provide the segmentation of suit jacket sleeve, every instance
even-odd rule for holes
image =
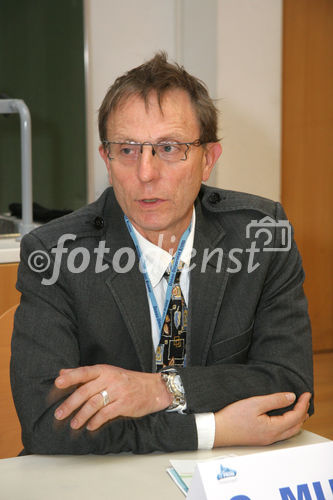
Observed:
[[[29,268],[28,259],[33,250],[45,250],[34,236],[28,235],[22,240],[21,251],[21,259],[18,282],[18,289],[22,292],[21,303],[16,313],[12,344],[11,379],[14,401],[22,428],[22,439],[25,449],[24,453],[47,454],[103,454],[113,452],[130,451],[137,453],[160,451],[193,450],[197,448],[197,436],[194,416],[160,412],[137,419],[118,419],[93,432],[85,430],[73,431],[67,422],[57,422],[53,416],[56,408],[67,395],[53,387],[60,368],[80,366],[80,347],[77,337],[77,323],[75,313],[75,297],[70,296],[62,274],[53,286],[41,285],[41,276]]]
[[[229,344],[234,343],[234,349],[229,358],[226,352],[227,342],[220,341],[216,343],[216,336],[223,339],[223,334],[216,328],[209,348],[215,350],[215,356],[211,356],[205,366],[192,366],[179,370],[186,391],[188,412],[216,411],[225,406],[238,400],[257,395],[286,391],[295,392],[297,396],[306,391],[313,392],[311,328],[307,310],[307,302],[303,290],[304,275],[301,258],[293,239],[289,251],[266,252],[262,255],[268,262],[267,266],[262,265],[262,283],[257,285],[254,271],[253,278],[247,276],[246,298],[240,304],[234,299],[234,307],[240,307],[239,314],[251,318],[251,325],[246,332],[229,340]],[[276,203],[276,220],[282,220],[286,217],[281,205]],[[228,316],[230,312],[226,307],[223,300],[219,315],[219,319]],[[277,248],[281,247],[281,233],[277,230],[273,244]],[[229,277],[228,295],[232,296],[232,284]],[[311,400],[310,415],[313,411],[313,404]],[[283,413],[287,408],[274,413]],[[253,298],[258,294],[258,299]]]

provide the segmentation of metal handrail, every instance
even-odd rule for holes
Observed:
[[[22,207],[22,221],[20,224],[20,233],[22,236],[30,231],[35,227],[33,223],[32,196],[32,164],[31,141],[31,119],[29,109],[23,100],[17,99],[0,99],[0,114],[12,114],[17,113],[20,115],[21,133],[21,185]]]

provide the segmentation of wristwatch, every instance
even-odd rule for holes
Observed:
[[[167,410],[180,411],[186,409],[186,405],[185,392],[180,376],[175,369],[171,368],[163,368],[160,373],[163,381],[165,382],[167,389],[173,396],[173,401]]]

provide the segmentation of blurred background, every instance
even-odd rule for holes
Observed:
[[[220,110],[220,131],[223,153],[209,184],[225,188],[249,192],[281,201],[295,229],[295,236],[302,255],[306,274],[305,285],[313,327],[314,351],[323,355],[315,358],[316,378],[326,384],[326,423],[332,422],[333,404],[333,222],[333,0],[176,0],[9,0],[0,0],[0,94],[24,100],[31,112],[32,124],[33,200],[48,208],[75,209],[95,199],[107,186],[106,169],[98,154],[97,111],[108,88],[117,76],[148,59],[158,50],[166,50],[170,59],[183,64],[187,70],[205,81]],[[8,204],[20,200],[20,128],[18,115],[0,116],[0,213],[8,211]],[[8,304],[7,283],[5,297],[0,298],[0,314]]]

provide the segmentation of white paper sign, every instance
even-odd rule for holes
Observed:
[[[333,440],[322,443],[272,451],[199,463],[195,470],[187,497],[187,500],[333,500]]]

